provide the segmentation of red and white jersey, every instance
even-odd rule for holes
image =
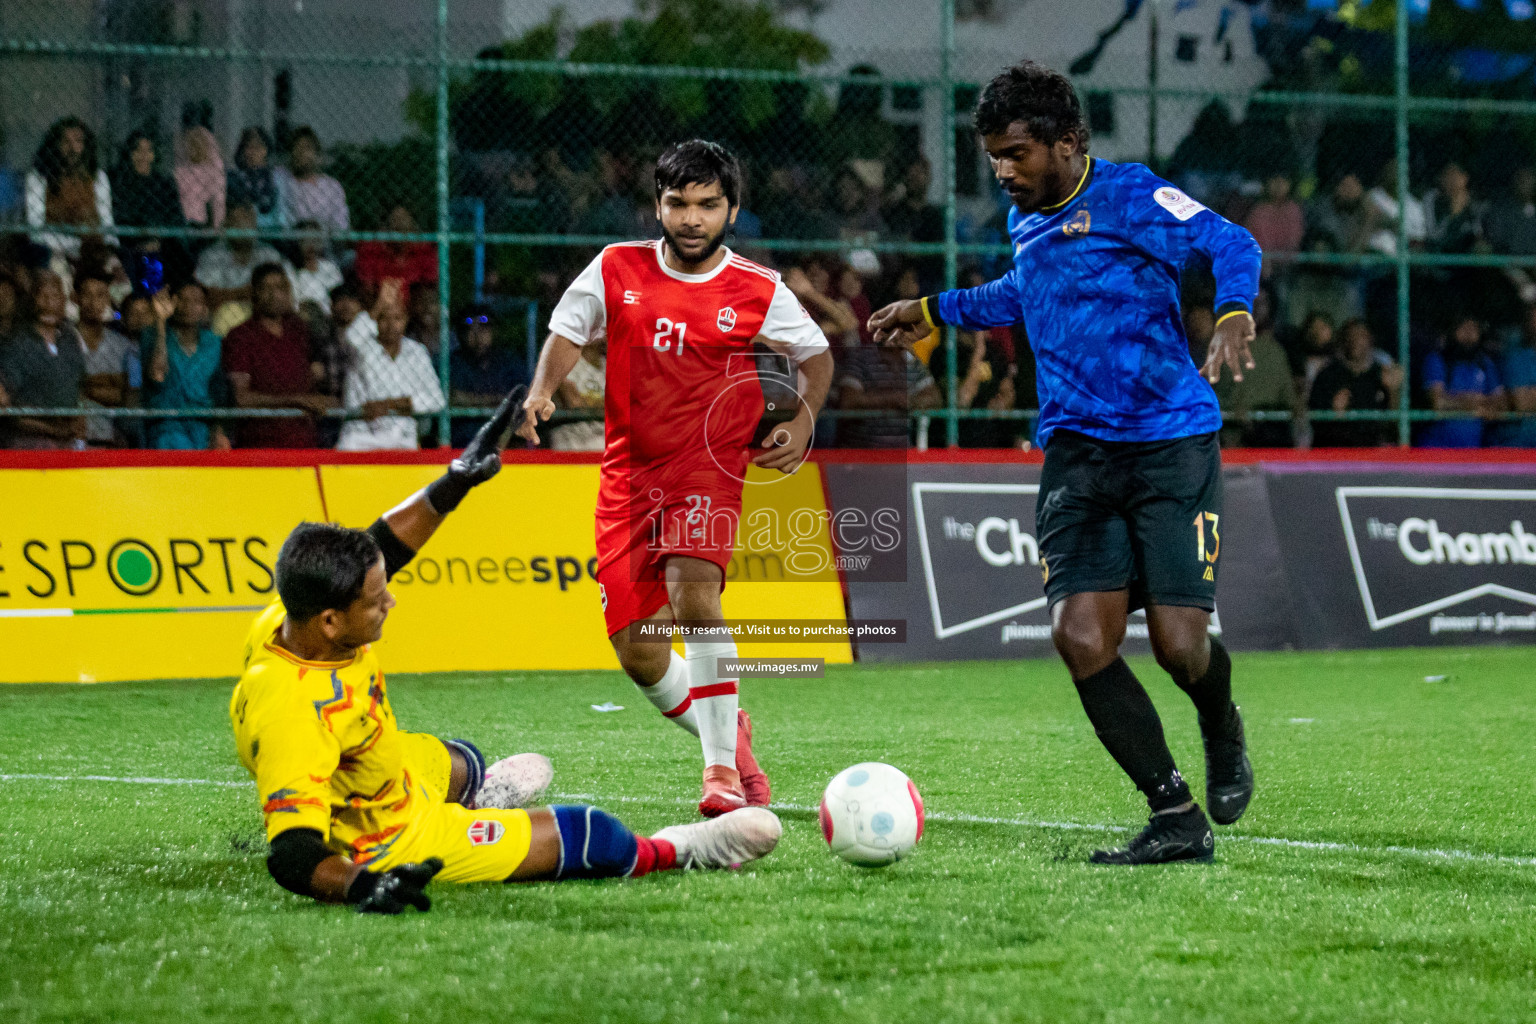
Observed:
[[[797,363],[829,348],[825,337],[776,272],[724,249],[721,263],[705,274],[683,274],[665,265],[661,241],[635,241],[608,246],[574,279],[551,316],[549,331],[582,345],[607,337],[604,448],[598,514],[626,513],[669,504],[686,494],[715,493],[734,487],[738,502],[751,440],[765,409],[753,344],[758,340]]]

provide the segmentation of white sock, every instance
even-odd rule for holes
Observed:
[[[690,678],[690,692],[706,766],[723,765],[735,769],[736,759],[738,696],[738,682],[735,678],[720,679],[716,664],[719,659],[734,660],[737,656],[737,648],[728,631],[720,630],[714,640],[685,642],[686,659]]]
[[[651,686],[636,686],[640,691],[662,714],[696,737],[700,735],[697,716],[692,706],[692,700],[689,690],[689,674],[688,663],[674,651],[670,651],[670,665],[660,681]]]

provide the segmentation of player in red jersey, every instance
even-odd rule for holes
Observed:
[[[720,606],[725,570],[733,554],[748,462],[792,474],[804,460],[834,368],[825,337],[775,272],[734,254],[721,243],[739,211],[741,174],[736,159],[718,144],[696,140],[669,147],[656,164],[657,215],[664,239],[610,245],[572,282],[554,311],[519,433],[537,444],[535,424],[554,413],[553,394],[579,359],[581,346],[606,336],[605,448],[596,516],[598,574],[608,634],[625,671],[664,715],[700,738],[706,764],[700,813],[710,816],[770,801],[769,783],[751,753],[751,720],[738,708],[738,681],[720,673],[716,662],[738,655]],[[798,375],[781,375],[766,401],[754,341],[796,363]],[[753,439],[767,408],[795,404],[794,416],[773,426],[754,456]],[[675,623],[686,624],[684,659],[671,650],[670,636]]]

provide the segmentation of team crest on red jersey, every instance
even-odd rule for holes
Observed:
[[[468,838],[473,846],[493,845],[500,841],[505,831],[505,827],[501,822],[494,820],[483,819],[472,822],[467,831]]]
[[[734,309],[730,305],[720,309],[717,314],[717,326],[722,334],[729,334],[733,329],[737,321],[737,315]]]

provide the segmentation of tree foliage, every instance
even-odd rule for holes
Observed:
[[[450,120],[455,143],[462,149],[532,152],[554,146],[578,157],[597,145],[611,149],[651,146],[690,134],[705,134],[748,150],[822,117],[825,107],[805,84],[646,77],[619,73],[571,74],[554,70],[480,70],[450,87]],[[746,69],[794,72],[826,61],[830,50],[816,35],[781,24],[775,7],[752,0],[638,0],[633,16],[573,28],[561,8],[519,37],[480,52],[481,59],[563,63]]]

